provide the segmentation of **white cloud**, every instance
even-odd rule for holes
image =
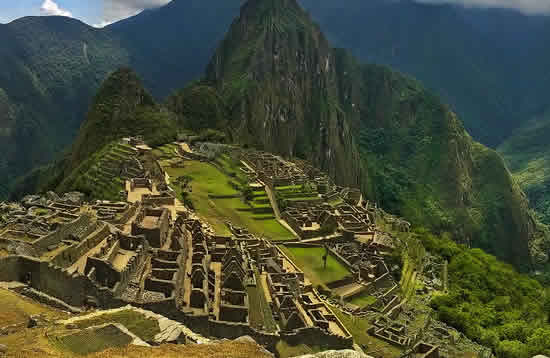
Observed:
[[[73,17],[73,16],[71,12],[66,10],[59,7],[59,5],[52,0],[44,0],[42,4],[40,9],[42,14],[50,16],[58,16]]]
[[[168,4],[172,0],[103,0],[103,13],[102,22],[93,26],[99,27],[103,27],[120,20],[126,18],[136,15],[145,9],[156,8]]]
[[[550,14],[550,0],[414,0],[421,3],[440,4],[444,3],[451,4],[457,4],[469,7],[501,8],[506,8],[518,10],[526,14]]]

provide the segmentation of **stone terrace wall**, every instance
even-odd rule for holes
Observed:
[[[309,328],[304,328],[292,333],[281,333],[281,337],[290,344],[295,345],[301,344],[305,342],[309,345],[329,346],[333,349],[350,349],[353,345],[353,336],[345,337],[329,333],[317,327],[307,327]]]
[[[93,225],[90,225],[92,218],[90,215],[82,215],[75,220],[71,222],[61,226],[58,230],[33,242],[33,246],[35,247],[43,253],[47,250],[48,246],[54,245],[59,243],[70,235],[86,235],[94,231],[97,227]],[[84,230],[84,232],[80,232]]]
[[[73,245],[64,250],[54,258],[51,262],[55,265],[61,267],[67,267],[71,265],[87,252],[96,246],[108,236],[111,234],[110,230],[108,225],[103,224],[99,229],[92,233],[83,240],[79,244]]]

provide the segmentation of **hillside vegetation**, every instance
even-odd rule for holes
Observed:
[[[544,241],[547,233],[537,223],[528,209],[528,202],[497,153],[474,141],[452,111],[418,82],[382,66],[362,65],[346,51],[332,49],[322,33],[296,1],[251,0],[244,5],[240,16],[233,24],[208,67],[205,83],[216,88],[228,107],[229,123],[222,126],[236,142],[287,155],[305,158],[327,171],[339,184],[361,186],[366,193],[383,207],[410,220],[415,224],[426,226],[439,233],[448,232],[457,240],[482,248],[524,268],[530,267],[529,243]]]
[[[148,89],[158,98],[164,97],[201,75],[212,54],[218,40],[222,38],[233,17],[238,13],[241,0],[214,1],[194,0],[177,0],[157,10],[146,11],[138,15],[102,29],[98,29],[71,18],[61,17],[24,17],[6,25],[0,24],[0,64],[3,69],[0,74],[0,150],[4,154],[0,160],[0,198],[4,198],[11,192],[14,179],[54,159],[59,159],[62,152],[72,143],[101,84],[112,72],[123,66],[132,66],[144,80]]]
[[[459,1],[438,2],[435,6],[428,1],[347,0],[343,2],[331,0],[300,0],[301,4],[307,9],[336,46],[350,49],[362,61],[386,65],[419,79],[428,88],[439,96],[456,111],[473,137],[484,144],[494,148],[507,138],[529,118],[549,104],[546,88],[549,77],[545,68],[550,60],[550,52],[548,45],[550,18],[546,16],[527,16],[515,10],[461,6]]]
[[[95,97],[90,110],[69,153],[63,158],[47,166],[39,168],[19,180],[12,191],[12,196],[19,196],[29,193],[51,190],[62,192],[79,190],[94,198],[117,199],[119,191],[123,189],[123,182],[117,172],[113,162],[121,162],[128,158],[129,153],[115,143],[124,136],[141,136],[148,144],[155,146],[173,141],[177,138],[178,128],[176,115],[156,103],[152,97],[144,88],[141,81],[133,71],[127,68],[121,68],[110,76],[103,84]]]
[[[519,184],[526,193],[530,201],[531,205],[536,211],[541,220],[546,224],[550,224],[550,144],[548,140],[550,133],[550,111],[548,111],[525,124],[526,125],[500,146],[498,150],[502,154]]]
[[[424,230],[418,230],[415,235],[419,237],[428,251],[441,256],[449,261],[448,269],[450,288],[448,293],[434,298],[430,304],[436,310],[439,319],[463,332],[472,339],[486,346],[491,347],[498,357],[513,358],[527,358],[539,354],[550,355],[550,290],[531,278],[520,274],[511,266],[502,262],[478,249],[469,249],[443,237],[437,237]]]

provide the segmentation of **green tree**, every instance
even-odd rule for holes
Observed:
[[[527,350],[526,346],[522,342],[516,341],[501,341],[496,350],[497,356],[500,358],[528,358]]]

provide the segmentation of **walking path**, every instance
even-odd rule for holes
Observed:
[[[277,220],[280,224],[288,230],[293,236],[299,240],[299,236],[286,221],[281,218],[281,215],[279,207],[274,194],[270,187],[267,185],[264,186],[267,195],[269,199]]]

